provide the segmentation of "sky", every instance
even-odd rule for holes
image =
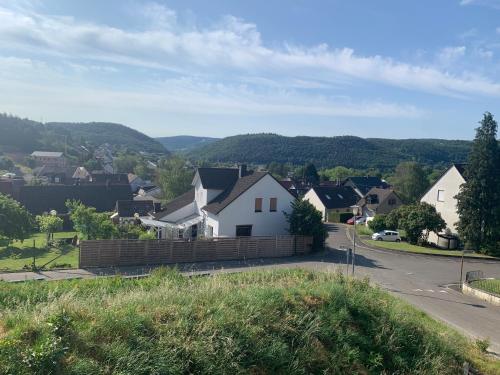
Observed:
[[[379,0],[259,0],[245,1],[223,0],[171,0],[167,1],[107,0],[68,1],[64,0],[0,0],[0,111],[44,122],[56,121],[75,122],[103,121],[121,123],[155,137],[185,134],[220,137],[238,134],[267,132],[288,135],[355,135],[363,137],[471,139],[484,112],[500,113],[500,0]]]

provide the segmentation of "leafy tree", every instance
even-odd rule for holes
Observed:
[[[67,201],[66,206],[68,207],[69,213],[75,229],[87,239],[91,240],[100,239],[110,239],[118,236],[118,230],[111,220],[108,213],[97,213],[95,207],[88,207],[82,204],[81,202],[72,200],[74,201]]]
[[[132,154],[122,154],[114,158],[113,162],[116,169],[118,173],[129,173],[133,172],[134,168],[141,162],[141,158],[139,156]]]
[[[13,170],[15,165],[11,159],[5,156],[0,156],[0,170],[4,170],[11,171]]]
[[[457,208],[459,216],[458,231],[468,247],[490,253],[499,253],[500,237],[500,152],[496,138],[497,130],[497,124],[491,113],[485,112],[480,128],[476,128],[476,135],[465,171],[466,182],[457,196]]]
[[[36,215],[36,221],[38,225],[40,232],[46,233],[47,237],[47,243],[49,242],[52,234],[56,232],[61,230],[63,225],[63,220],[59,217],[55,215]]]
[[[386,229],[392,229],[387,227],[386,220],[386,215],[385,215],[379,214],[381,215],[376,215],[373,219],[368,222],[368,226],[371,230],[375,232],[379,232]]]
[[[429,232],[439,233],[446,228],[446,224],[439,213],[436,211],[435,207],[427,203],[424,202],[400,207],[396,210],[399,218],[397,227],[404,230],[406,234],[408,242],[415,244],[427,241]]]
[[[144,160],[140,160],[136,165],[133,170],[134,174],[135,174],[144,180],[149,180],[151,177],[151,171]]]
[[[322,247],[326,238],[328,237],[327,231],[322,221],[322,215],[309,201],[296,199],[292,204],[292,210],[291,214],[285,213],[287,221],[290,224],[289,233],[293,235],[304,235],[313,237],[313,244],[315,248]]]
[[[161,162],[159,168],[158,173],[157,184],[162,190],[164,200],[169,201],[186,192],[190,189],[194,173],[192,169],[187,167],[185,161],[182,159],[177,157],[173,157]]]
[[[395,189],[406,203],[413,203],[418,201],[429,186],[427,175],[421,165],[416,162],[401,162],[396,168],[392,181]]]
[[[267,167],[268,172],[270,173],[277,178],[283,178],[287,177],[288,173],[290,170],[290,166],[286,164],[282,163],[274,162],[269,163]]]
[[[6,195],[0,194],[0,235],[10,240],[20,240],[22,241],[30,236],[34,229],[34,221],[32,215],[22,206],[18,202]]]
[[[92,158],[90,158],[90,159],[84,162],[83,165],[87,170],[87,171],[91,172],[97,170],[101,170],[103,167],[100,161],[96,159]]]
[[[326,169],[320,172],[321,175],[325,177],[326,180],[332,181],[341,180],[341,181],[347,178],[347,177],[356,176],[361,176],[360,171],[355,170],[350,168],[347,168],[343,166],[337,166],[335,167],[330,169]]]
[[[304,171],[303,177],[306,183],[309,183],[315,185],[319,183],[320,182],[320,178],[316,168],[314,164],[310,163],[305,166]]]

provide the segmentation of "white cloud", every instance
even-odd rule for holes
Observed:
[[[438,55],[438,59],[440,63],[446,66],[451,64],[453,63],[464,56],[465,56],[466,51],[466,47],[464,46],[458,46],[454,47],[446,47],[441,50]]]
[[[176,26],[175,13],[160,5],[148,4],[143,11],[150,18],[154,12],[158,17],[155,27],[141,31],[131,31],[97,24],[80,22],[70,17],[59,17],[30,12],[23,13],[0,7],[0,41],[5,47],[75,59],[87,59],[160,69],[167,69],[185,74],[206,74],[237,78],[241,75],[253,75],[265,78],[285,77],[297,81],[316,81],[322,84],[335,84],[340,81],[357,80],[372,82],[413,90],[445,95],[475,95],[500,96],[500,83],[468,73],[455,75],[431,66],[419,66],[397,61],[387,57],[358,55],[350,48],[332,48],[323,44],[311,47],[284,45],[280,48],[271,48],[265,45],[256,26],[229,15],[212,28],[183,30]]]

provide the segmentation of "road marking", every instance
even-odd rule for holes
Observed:
[[[443,293],[449,293],[445,290],[441,290],[438,292]]]
[[[413,291],[417,292],[421,292],[424,290],[420,289],[413,289]]]
[[[430,289],[425,290],[428,292],[434,293],[434,290]]]
[[[408,272],[407,275],[413,275],[413,272]]]

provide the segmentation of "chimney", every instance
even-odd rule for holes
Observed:
[[[247,168],[246,164],[242,164],[238,166],[239,174],[239,178],[241,178],[247,175]]]

